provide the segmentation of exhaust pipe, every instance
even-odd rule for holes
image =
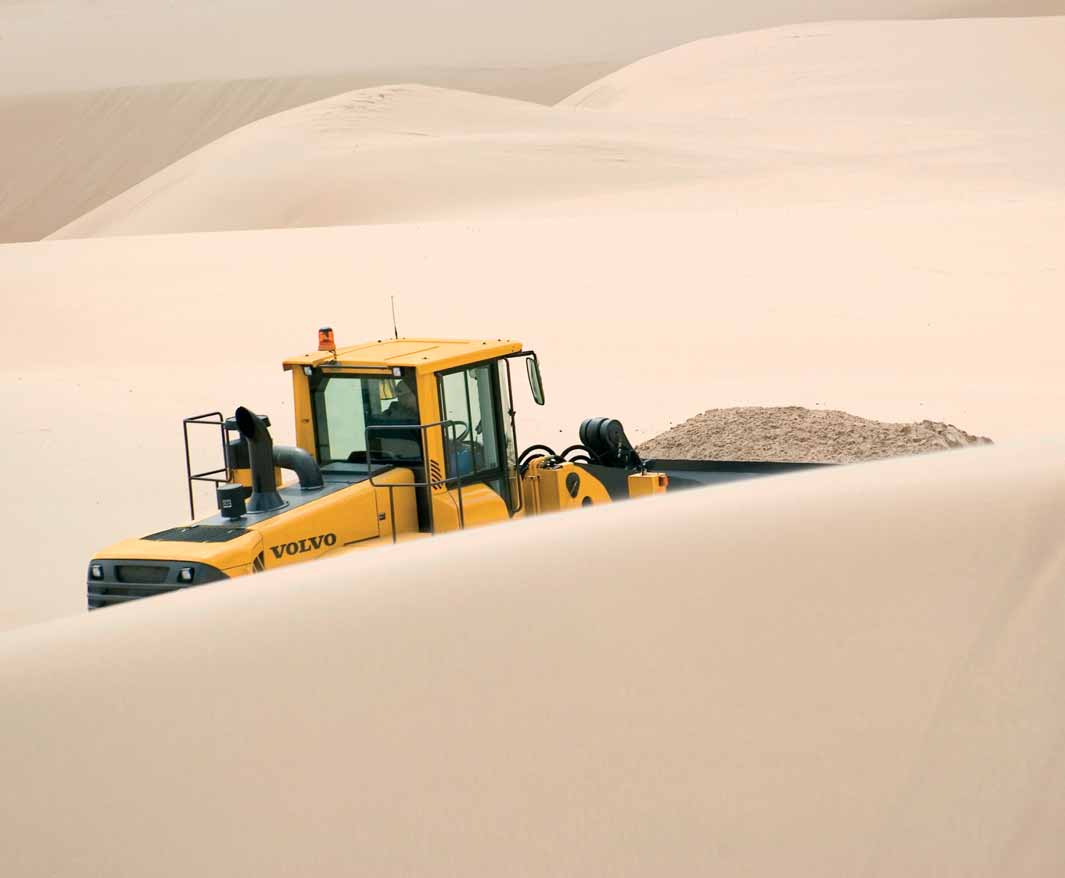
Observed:
[[[268,429],[261,418],[242,405],[234,412],[238,429],[248,445],[251,471],[252,491],[247,504],[248,510],[252,512],[266,512],[285,506],[285,502],[278,493],[274,472],[274,452],[272,439]]]

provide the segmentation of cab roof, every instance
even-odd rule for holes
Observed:
[[[349,346],[338,346],[335,355],[327,351],[318,351],[287,359],[282,363],[285,369],[306,366],[322,366],[363,367],[369,369],[414,368],[418,373],[439,371],[522,351],[522,343],[507,339],[446,339],[400,338],[373,341]]]

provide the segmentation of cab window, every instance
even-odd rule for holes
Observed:
[[[499,406],[498,373],[495,363],[489,362],[442,374],[438,379],[443,419],[454,422],[455,426],[447,431],[454,438],[446,444],[445,465],[449,477],[461,476],[463,483],[483,482],[507,500],[511,489],[504,478],[501,423],[502,413]]]
[[[420,433],[419,429],[397,429],[405,425],[417,425],[419,420],[413,375],[389,376],[337,374],[326,374],[316,371],[311,377],[311,400],[315,428],[317,457],[321,465],[342,462],[365,463],[367,456],[367,427],[384,427],[388,429],[370,429],[370,451],[374,463],[396,460],[421,460]]]

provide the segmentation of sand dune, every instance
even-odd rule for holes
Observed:
[[[577,116],[530,103],[414,85],[402,85],[356,91],[288,111],[244,128],[187,157],[57,232],[53,238],[429,220],[472,215],[523,212],[541,202],[555,203],[595,194],[606,196],[635,187],[660,186],[692,179],[703,162],[682,144],[634,131],[609,119]]]
[[[0,400],[6,512],[0,534],[0,862],[4,876],[390,874],[1060,875],[1065,864],[1062,578],[1065,573],[1065,443],[1032,437],[1065,434],[1063,190],[1062,19],[801,25],[691,44],[602,78],[559,107],[417,86],[358,91],[225,130],[308,98],[325,78],[406,62],[545,66],[659,49],[716,30],[850,15],[1059,12],[1054,3],[800,1],[655,6],[653,19],[605,1],[475,9],[312,4],[0,2],[0,123],[19,131],[0,140],[0,213],[41,228],[190,150],[195,151],[67,227],[68,240],[0,245]],[[341,343],[389,334],[394,294],[403,335],[516,336],[540,352],[549,402],[540,410],[519,394],[519,445],[570,438],[583,416],[617,415],[637,442],[710,407],[797,405],[890,421],[946,420],[997,440],[997,446],[806,473],[457,534],[84,614],[86,558],[100,545],[181,522],[186,514],[180,417],[243,403],[272,416],[278,441],[291,442],[290,386],[279,360],[314,346],[318,326],[332,324]]]
[[[300,105],[362,87],[412,79],[428,84],[551,104],[618,65],[588,63],[525,68],[443,69],[416,68],[361,71],[346,74],[265,79],[238,79],[138,85],[43,94],[0,95],[0,128],[5,136],[0,145],[0,241],[21,241],[41,238],[191,152],[248,123]]]
[[[0,809],[8,870],[22,876],[105,872],[113,876],[218,874],[621,875],[671,874],[822,875],[1052,875],[1064,868],[1063,631],[1060,582],[1065,573],[1063,444],[959,452],[796,476],[607,509],[552,518],[317,565],[313,578],[303,570],[206,587],[0,638],[0,690],[5,722]]]
[[[518,11],[495,4],[467,4],[463,7],[392,4],[373,8],[324,0],[311,3],[249,6],[242,0],[172,4],[115,1],[39,0],[33,3],[0,3],[0,198],[0,242],[41,238],[194,150],[247,123],[306,102],[361,87],[406,81],[550,103],[634,59],[698,37],[806,20],[1064,13],[1065,0],[763,0],[739,4],[714,4],[682,0],[656,5],[653,15],[600,0],[578,4],[540,3]]]
[[[739,118],[759,119],[781,131],[805,121],[808,136],[818,135],[829,149],[855,136],[849,123],[860,118],[875,119],[881,124],[910,125],[910,138],[924,136],[926,126],[951,120],[967,126],[982,125],[989,130],[1031,119],[1032,111],[1045,111],[1060,94],[1063,74],[1059,61],[1065,25],[1061,16],[1048,18],[980,19],[930,21],[827,22],[784,27],[697,41],[640,60],[585,87],[561,103],[566,106],[619,111],[708,115],[715,120]],[[1054,130],[1061,120],[1046,119],[1046,130]]]
[[[301,107],[247,126],[183,159],[57,232],[54,237],[116,235],[596,212],[621,207],[743,208],[758,204],[968,199],[978,192],[1004,198],[1065,191],[1065,171],[1055,157],[1065,149],[1065,117],[1058,111],[1065,75],[1060,59],[1065,42],[1065,17],[801,25],[700,41],[640,62],[589,86],[554,109],[483,96],[407,85],[359,91]]]

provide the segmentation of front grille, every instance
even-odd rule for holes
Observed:
[[[87,585],[87,602],[90,610],[190,587],[206,584],[229,578],[224,572],[207,564],[186,561],[130,562],[102,559],[97,559],[90,563]],[[179,571],[191,567],[193,578],[191,583],[178,581]],[[95,567],[101,568],[96,572],[103,574],[99,579],[92,576]]]
[[[102,607],[177,590],[182,587],[173,583],[161,586],[125,586],[91,583],[88,592],[88,603],[89,609],[96,609]]]
[[[166,581],[169,570],[169,566],[129,565],[116,565],[115,569],[117,581],[124,583],[149,584],[159,584]]]

